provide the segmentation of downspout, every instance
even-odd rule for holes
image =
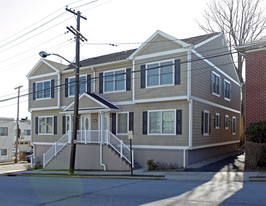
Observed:
[[[187,74],[188,80],[187,87],[187,99],[189,103],[189,148],[193,147],[192,146],[192,138],[193,132],[192,128],[193,124],[193,101],[191,97],[191,76],[192,78],[191,71],[191,54],[192,46],[190,46],[190,50],[188,51],[187,62],[188,60]]]
[[[58,89],[58,106],[60,109],[61,105],[61,89]],[[62,74],[58,73],[58,85],[61,85],[61,75]]]
[[[101,134],[100,149],[100,165],[103,166],[105,172],[106,170],[106,166],[103,162],[103,145],[104,129],[104,114],[101,110],[100,114],[101,122],[101,129],[100,136]]]

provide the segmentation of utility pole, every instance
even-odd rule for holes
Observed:
[[[87,20],[86,17],[81,16],[81,15],[80,11],[77,11],[77,13],[73,10],[66,8],[66,10],[76,15],[77,15],[77,29],[74,29],[71,25],[71,28],[67,27],[68,30],[73,33],[76,37],[76,60],[75,79],[75,88],[74,107],[74,120],[72,136],[71,141],[70,166],[69,169],[70,174],[74,174],[75,166],[76,145],[77,136],[78,124],[78,118],[79,96],[79,79],[80,59],[80,39],[83,41],[87,39],[81,35],[80,30],[80,18]]]
[[[17,133],[16,136],[15,149],[16,147],[15,156],[15,163],[17,163],[18,159],[18,146],[19,130],[19,102],[20,92],[20,88],[24,87],[23,86],[19,86],[15,88],[15,90],[18,89],[18,93],[17,108],[17,119],[16,124],[17,128],[16,133]]]

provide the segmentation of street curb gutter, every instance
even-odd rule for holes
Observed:
[[[166,180],[164,176],[152,176],[132,175],[134,176],[126,175],[78,175],[58,174],[49,174],[31,173],[32,174],[26,173],[5,173],[7,174],[3,174],[3,176],[23,176],[42,177],[56,177],[67,178],[94,178],[99,179],[97,178],[104,179],[131,179],[148,180]]]

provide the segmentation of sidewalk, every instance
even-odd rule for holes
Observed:
[[[141,179],[164,180],[187,181],[235,181],[239,182],[254,181],[266,181],[266,171],[262,172],[257,171],[255,172],[187,172],[179,171],[175,172],[153,171],[148,171],[143,168],[135,170],[134,169],[133,176],[130,175],[130,171],[123,172],[117,171],[75,171],[75,175],[70,176],[68,171],[51,171],[37,170],[16,172],[16,173],[11,175],[24,176],[54,176],[73,177],[94,178],[108,178],[131,179]]]

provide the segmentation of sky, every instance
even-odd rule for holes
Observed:
[[[40,59],[39,52],[44,51],[51,53],[56,53],[73,62],[75,58],[75,44],[72,33],[66,33],[66,26],[71,26],[76,27],[76,20],[73,14],[65,10],[66,5],[70,8],[74,8],[87,18],[87,20],[81,20],[81,33],[86,37],[88,41],[81,44],[81,60],[87,58],[130,49],[139,47],[141,42],[145,41],[154,33],[158,30],[162,31],[179,39],[205,34],[199,27],[196,20],[200,21],[207,2],[212,0],[97,0],[7,0],[0,0],[0,17],[1,21],[0,46],[0,117],[12,117],[16,119],[17,113],[17,98],[18,90],[14,89],[19,86],[24,86],[20,89],[21,93],[19,111],[19,118],[31,117],[28,111],[28,81],[26,76],[29,72],[37,63]],[[49,56],[48,59],[54,61],[68,64],[56,56]],[[110,47],[109,43],[118,45]],[[13,100],[4,101],[10,98]]]

